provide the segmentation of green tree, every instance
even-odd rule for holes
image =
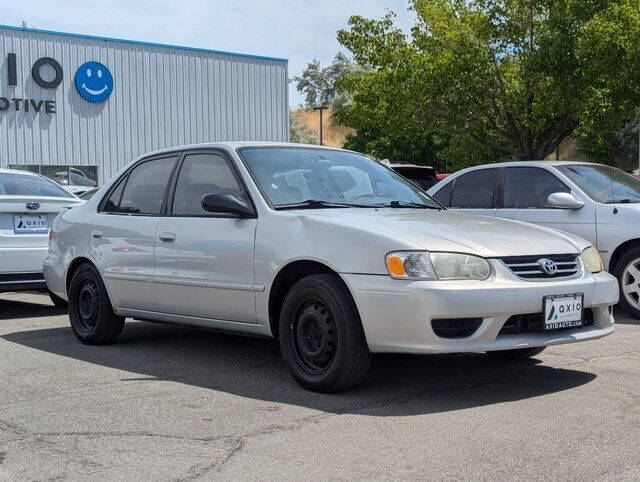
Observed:
[[[442,163],[449,168],[486,161],[546,158],[597,109],[597,115],[612,118],[628,114],[629,105],[640,105],[640,92],[629,87],[638,74],[637,59],[622,67],[616,57],[604,56],[594,59],[591,50],[604,55],[613,45],[628,57],[639,38],[636,32],[622,33],[633,21],[640,8],[638,1],[522,0],[413,0],[409,3],[418,17],[409,37],[395,26],[392,13],[376,21],[353,15],[349,21],[349,29],[338,32],[338,39],[353,55],[358,64],[371,66],[373,71],[352,73],[339,81],[339,87],[350,93],[354,101],[338,115],[340,122],[356,129],[356,135],[347,141],[351,145],[368,146],[375,155],[391,146],[404,161]],[[398,146],[408,132],[412,142],[407,146]],[[621,105],[620,97],[624,95],[628,96]]]
[[[338,80],[344,76],[353,72],[355,68],[354,64],[344,53],[340,52],[334,57],[332,62],[329,66],[322,68],[319,61],[315,59],[307,65],[300,76],[295,77],[297,91],[305,95],[305,107],[310,108],[323,106],[328,107],[332,105],[337,94],[336,85]],[[340,103],[344,102],[343,98]]]
[[[299,121],[292,111],[289,111],[289,118],[290,142],[294,143],[313,144],[318,144],[319,141],[317,133],[307,125]]]

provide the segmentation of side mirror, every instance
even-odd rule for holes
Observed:
[[[216,213],[235,214],[241,217],[251,218],[256,216],[253,208],[247,200],[231,194],[217,194],[208,194],[203,197],[201,203],[202,208],[206,211]]]
[[[564,192],[556,192],[558,193],[553,193],[548,196],[548,202],[549,206],[553,208],[564,209],[576,210],[584,207],[584,202],[577,199],[570,193]]]

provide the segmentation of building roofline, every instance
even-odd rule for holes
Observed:
[[[90,35],[49,30],[6,25],[0,24],[0,29],[3,29],[22,32],[28,32],[76,38],[109,42],[114,42],[158,48],[175,49],[194,52],[223,55],[271,61],[288,63],[288,59],[282,58],[217,50],[194,47],[183,46],[136,40],[132,40]]]

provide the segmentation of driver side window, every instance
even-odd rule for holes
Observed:
[[[549,171],[535,167],[510,167],[505,169],[504,180],[503,208],[526,209],[536,209],[549,208],[548,199],[550,194],[561,192],[571,192],[570,188]]]
[[[230,194],[244,198],[244,194],[231,168],[222,156],[211,153],[188,154],[184,160],[179,173],[176,185],[172,208],[172,214],[186,216],[216,216],[216,214],[204,210],[201,204],[202,198],[208,194]]]

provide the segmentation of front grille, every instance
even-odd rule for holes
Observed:
[[[500,258],[503,263],[517,276],[522,279],[531,280],[559,279],[577,277],[580,273],[581,267],[578,255],[574,254],[562,254],[558,255],[520,256],[515,256]],[[556,263],[557,271],[553,274],[547,274],[543,269],[539,261],[544,259],[548,259]]]
[[[435,319],[431,322],[434,333],[441,338],[464,338],[473,335],[481,325],[483,320],[482,318],[461,318],[457,319]]]
[[[511,316],[505,323],[500,331],[498,336],[507,335],[515,335],[525,333],[535,333],[543,331],[544,322],[542,313],[535,313],[533,314],[523,314]],[[586,308],[584,311],[584,317],[582,326],[592,326],[594,322],[593,312],[591,308]],[[572,330],[576,328],[568,328]]]

